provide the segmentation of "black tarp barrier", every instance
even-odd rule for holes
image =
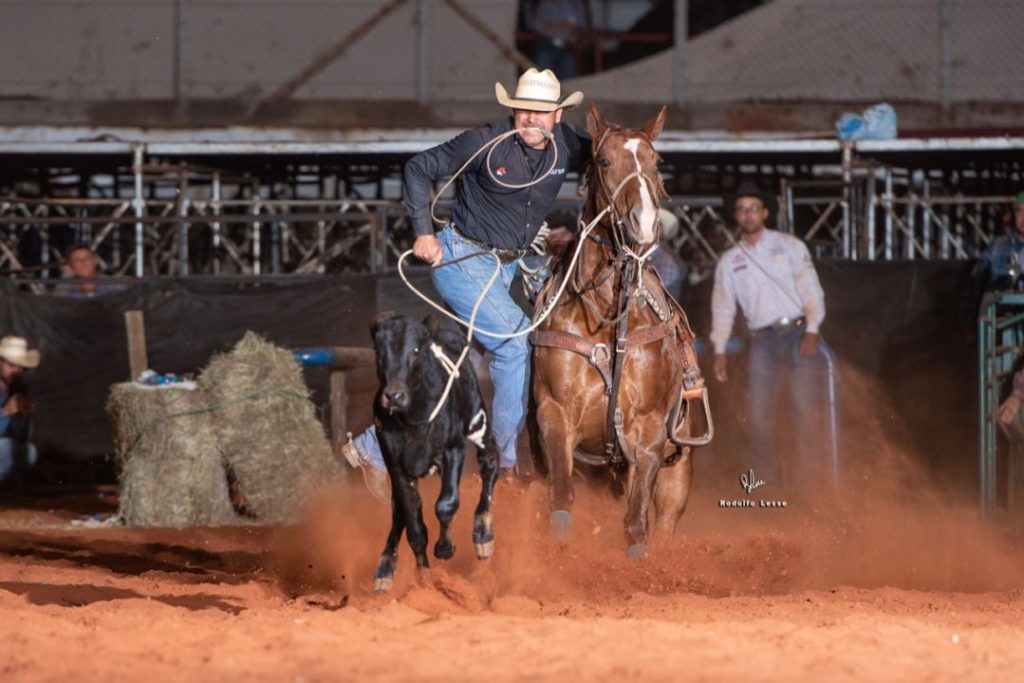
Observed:
[[[198,373],[214,353],[227,351],[249,330],[262,334],[271,341],[289,348],[320,346],[370,346],[369,324],[377,308],[409,307],[411,301],[393,301],[395,291],[404,295],[404,286],[373,276],[322,277],[268,279],[264,281],[195,278],[142,281],[124,291],[89,299],[72,299],[23,291],[8,282],[0,290],[0,333],[24,335],[43,354],[40,366],[26,377],[35,406],[37,447],[48,456],[83,460],[112,450],[110,426],[104,408],[110,385],[130,379],[123,311],[137,309],[144,311],[148,365],[157,372]],[[312,369],[306,372],[318,404],[326,402],[326,370]],[[428,285],[430,281],[419,275],[417,282]]]
[[[922,462],[935,477],[952,483],[971,494],[977,483],[977,357],[975,318],[963,314],[978,303],[970,301],[968,282],[973,262],[952,261],[856,262],[826,260],[815,263],[825,294],[827,315],[821,331],[837,358],[840,417],[840,460],[844,457],[844,446],[861,437],[864,429],[881,427],[885,441]],[[730,431],[742,431],[735,414],[744,404],[741,396],[743,356],[730,361],[730,376],[739,380],[722,387],[709,378],[719,436],[713,446],[729,448],[738,446]],[[690,289],[683,298],[696,333],[706,342],[710,328],[710,281]],[[710,377],[711,356],[702,354],[701,366]],[[874,411],[874,421],[863,420],[865,409]],[[852,377],[863,377],[867,382],[849,382]]]
[[[143,281],[126,291],[101,298],[81,300],[33,294],[8,281],[0,285],[0,333],[25,335],[42,353],[42,364],[27,377],[36,406],[36,443],[46,457],[84,459],[111,451],[110,429],[104,407],[109,385],[129,378],[123,311],[134,307],[144,311],[150,367],[159,372],[196,373],[214,353],[227,350],[250,329],[285,347],[332,346],[369,346],[369,323],[377,310],[394,309],[423,313],[427,309],[393,276],[329,276],[268,279],[264,281],[196,278]],[[976,391],[976,351],[960,316],[970,262],[920,262],[876,263],[825,261],[816,264],[826,293],[827,319],[822,331],[842,363],[880,381],[889,414],[884,421],[904,445],[938,468],[949,468],[958,477],[975,477]],[[689,289],[683,298],[695,329],[705,341],[710,327],[710,281]],[[726,443],[739,405],[729,389],[711,383],[714,410],[722,443]],[[326,401],[326,372],[306,374],[319,405]],[[420,270],[415,281],[429,288],[427,276]],[[710,358],[701,361],[709,375]]]

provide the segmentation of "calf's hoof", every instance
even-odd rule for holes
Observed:
[[[434,548],[434,556],[440,559],[449,559],[455,554],[455,546],[448,538],[442,538],[437,541]]]
[[[377,577],[374,581],[374,592],[379,593],[385,593],[389,591],[393,585],[393,577]]]
[[[550,516],[550,526],[551,534],[556,538],[562,540],[567,540],[571,532],[571,512],[564,510],[554,510]]]
[[[493,555],[494,547],[494,539],[486,542],[474,544],[476,555],[479,560],[484,560],[488,559]]]
[[[647,549],[646,544],[640,543],[629,545],[627,552],[627,556],[632,561],[638,561],[644,559],[647,555]]]

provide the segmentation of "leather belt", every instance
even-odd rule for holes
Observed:
[[[463,234],[452,225],[451,227],[453,232],[460,240],[485,252],[494,252],[502,263],[510,263],[518,260],[529,251],[526,249],[499,249],[468,237]]]
[[[758,336],[771,333],[781,334],[806,325],[806,318],[803,316],[795,318],[783,317],[764,327],[750,330],[751,336]]]

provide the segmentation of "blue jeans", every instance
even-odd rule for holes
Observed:
[[[489,370],[495,394],[490,415],[491,425],[499,451],[500,467],[507,468],[516,465],[516,440],[525,423],[529,369],[530,347],[526,334],[505,340],[475,333],[475,338],[494,355]],[[448,225],[437,235],[443,249],[442,267],[433,268],[431,273],[434,286],[446,304],[461,318],[468,321],[474,306],[494,272],[495,262],[493,257],[485,255],[469,258],[449,266],[443,264],[480,252],[479,248],[462,240]],[[499,333],[511,333],[527,328],[531,321],[512,298],[510,291],[518,270],[518,261],[502,264],[499,275],[487,293],[475,319],[475,325],[482,329]],[[357,449],[377,468],[385,469],[375,428],[370,427],[355,439]]]
[[[828,423],[827,368],[822,351],[811,357],[800,356],[799,350],[804,328],[796,327],[783,332],[760,332],[750,338],[748,374],[748,422],[750,437],[750,451],[747,460],[757,476],[771,484],[776,483],[790,487],[817,481],[821,477],[829,458],[827,435]]]
[[[0,482],[5,481],[17,472],[26,470],[38,461],[38,454],[36,448],[32,443],[13,439],[8,437],[1,437],[0,442]]]

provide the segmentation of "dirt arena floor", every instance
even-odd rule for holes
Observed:
[[[678,537],[638,563],[626,560],[619,500],[581,485],[571,541],[563,545],[547,536],[546,492],[539,482],[527,487],[499,484],[496,509],[497,553],[488,563],[473,558],[469,522],[479,480],[466,476],[462,511],[455,522],[456,558],[418,574],[404,543],[394,590],[383,597],[372,593],[372,571],[384,540],[388,511],[353,483],[324,493],[298,526],[174,530],[89,527],[116,509],[116,489],[103,489],[87,495],[3,501],[0,516],[0,681],[117,681],[220,680],[258,681],[553,680],[1024,681],[1024,537],[1012,523],[982,524],[971,508],[893,477],[877,483],[865,474],[856,495],[831,492],[780,508],[721,508],[718,501],[748,496],[731,477],[698,485]],[[750,498],[771,498],[768,485]]]

